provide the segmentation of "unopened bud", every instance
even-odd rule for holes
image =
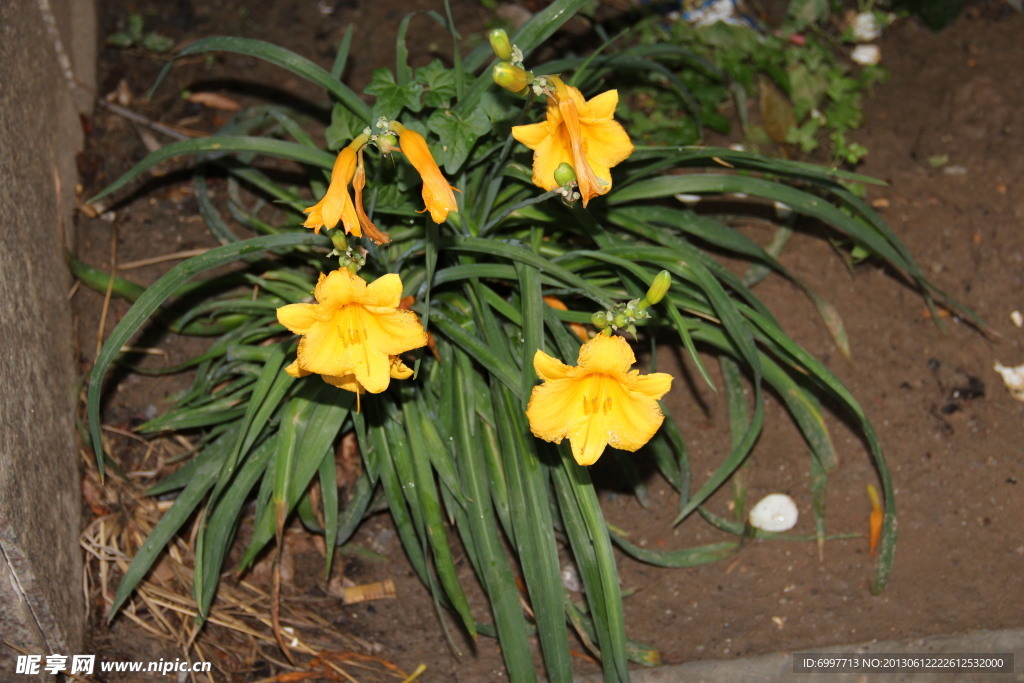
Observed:
[[[665,296],[668,292],[671,285],[671,274],[666,270],[662,270],[655,277],[645,297],[648,304],[651,305],[659,303]]]
[[[630,322],[626,315],[622,312],[615,314],[612,322],[614,326],[618,328],[622,328],[626,326]]]
[[[527,71],[508,62],[499,62],[493,68],[492,75],[494,82],[501,87],[513,93],[518,93],[524,90],[531,79],[531,75]]]
[[[571,183],[576,181],[577,177],[572,166],[565,162],[561,162],[554,172],[554,177],[555,181],[559,186],[563,187]]]
[[[600,329],[604,329],[608,324],[608,317],[605,311],[598,311],[593,314],[591,318],[591,322],[596,328]]]
[[[340,253],[345,253],[348,248],[346,233],[344,229],[331,229],[326,232],[330,238],[335,249]]]
[[[376,143],[382,154],[386,155],[398,148],[398,141],[397,137],[391,134],[383,134],[377,136]]]
[[[499,59],[507,61],[511,59],[512,55],[512,45],[508,36],[504,29],[499,28],[491,31],[488,36],[491,47],[495,54]]]

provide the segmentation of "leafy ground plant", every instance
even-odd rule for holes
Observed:
[[[244,540],[243,570],[265,549],[279,553],[285,524],[294,516],[325,537],[328,553],[348,539],[377,498],[387,503],[410,563],[436,600],[468,633],[498,636],[511,681],[534,681],[533,643],[538,642],[548,680],[571,681],[570,632],[601,659],[606,680],[628,680],[630,659],[653,664],[658,653],[627,638],[613,546],[654,565],[685,567],[726,557],[750,536],[770,536],[742,522],[717,518],[701,506],[743,464],[762,428],[766,391],[779,395],[806,438],[816,495],[821,495],[836,458],[821,410],[826,400],[859,426],[879,476],[881,519],[874,590],[883,589],[893,563],[896,527],[892,485],[879,443],[860,406],[829,370],[787,336],[749,287],[769,270],[792,278],[772,253],[728,226],[726,216],[696,213],[676,197],[737,195],[824,223],[917,283],[926,298],[936,294],[887,225],[843,183],[870,179],[728,149],[637,146],[615,116],[619,94],[602,88],[610,73],[596,62],[568,59],[526,67],[531,54],[579,9],[583,0],[557,0],[509,38],[499,31],[487,47],[415,70],[406,64],[406,20],[400,25],[395,69],[378,68],[368,89],[372,106],[342,82],[350,34],[330,70],[264,41],[219,37],[192,42],[178,57],[219,50],[261,58],[323,87],[334,103],[323,151],[294,112],[280,105],[245,109],[213,137],[174,143],[153,153],[103,192],[108,195],[169,157],[194,155],[196,199],[218,246],[175,267],[145,291],[119,286],[136,303],[107,339],[89,380],[88,411],[94,450],[103,469],[100,415],[103,379],[128,341],[149,323],[215,339],[207,351],[190,362],[196,381],[169,412],[142,425],[139,431],[197,430],[201,444],[194,457],[148,493],[177,496],[125,573],[109,614],[113,618],[171,539],[191,523],[195,537],[194,592],[201,616],[209,611],[230,545]],[[601,456],[618,457],[628,473],[632,458],[650,458],[679,495],[676,523],[695,513],[738,537],[734,541],[664,553],[639,548],[606,525],[587,466]],[[692,482],[684,436],[657,403],[674,384],[666,372],[634,370],[635,352],[660,333],[674,337],[698,375],[714,387],[704,357],[718,363],[730,410],[733,447],[706,481]],[[281,221],[271,225],[237,201],[228,208],[254,235],[240,240],[210,198],[206,178],[215,171],[282,207]],[[364,469],[348,500],[339,500],[334,457],[337,441],[350,432],[357,436]],[[488,598],[491,619],[476,619],[453,563],[452,526]],[[295,161],[311,170],[310,192],[282,185],[256,157]],[[569,553],[583,583],[581,603],[562,584],[559,551]],[[828,304],[803,287],[844,349],[842,326]],[[722,265],[711,252],[746,260],[752,268],[745,279]],[[235,539],[246,503],[256,510],[250,538]],[[816,541],[826,540],[824,514],[818,513]],[[185,298],[193,303],[184,313],[167,303]],[[454,35],[450,17],[429,15]],[[208,274],[231,263],[230,274]]]
[[[668,68],[660,70],[645,69],[638,75],[649,82],[633,90],[635,107],[625,116],[636,136],[655,144],[693,144],[703,139],[705,129],[727,134],[734,122],[739,122],[746,145],[767,150],[781,145],[795,155],[806,155],[822,147],[838,163],[856,164],[868,151],[847,136],[863,124],[862,96],[885,76],[876,42],[893,17],[870,1],[859,3],[860,11],[846,10],[824,0],[790,0],[785,17],[778,25],[768,26],[733,0],[708,0],[683,5],[694,8],[675,17],[653,16],[644,19],[627,33],[635,44],[610,59],[658,54]]]

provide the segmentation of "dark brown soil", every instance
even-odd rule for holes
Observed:
[[[1024,18],[1003,2],[974,3],[950,28],[934,34],[913,20],[899,21],[882,43],[883,62],[893,76],[866,101],[866,127],[854,136],[871,151],[860,171],[887,181],[868,195],[934,282],[980,315],[992,328],[987,335],[951,315],[935,326],[919,293],[876,263],[848,267],[826,241],[798,232],[781,257],[784,264],[838,308],[849,335],[852,359],[841,356],[811,305],[791,284],[768,278],[756,291],[795,339],[835,371],[861,403],[877,429],[895,480],[900,525],[896,561],[888,589],[876,597],[869,592],[872,564],[865,538],[828,542],[821,558],[814,543],[754,542],[725,562],[684,570],[659,569],[621,558],[628,635],[659,648],[668,663],[970,630],[1024,626],[1024,405],[1010,398],[992,364],[1024,364],[1024,330],[1011,323],[1010,313],[1024,308],[1024,94],[1019,81],[1024,62]],[[370,68],[393,63],[394,30],[406,10],[442,8],[440,3],[322,3],[336,10],[325,17],[314,2],[252,4],[237,0],[208,3],[177,2],[169,15],[155,12],[163,3],[111,0],[103,3],[102,30],[108,34],[134,10],[146,16],[146,27],[182,41],[217,33],[265,38],[328,66],[346,24],[357,22],[350,81],[357,87],[367,82]],[[447,646],[428,592],[415,580],[385,515],[366,522],[355,543],[385,555],[387,561],[349,558],[342,571],[356,582],[394,578],[399,599],[346,606],[324,599],[323,612],[335,625],[381,645],[381,653],[407,670],[426,663],[425,681],[494,681],[504,676],[495,640],[482,638],[457,658]],[[140,49],[105,49],[101,61],[102,97],[124,80],[135,97],[126,106],[150,119],[212,132],[220,113],[180,99],[181,89],[212,89],[247,103],[283,92],[323,99],[280,71],[228,54],[177,66],[151,102],[140,99],[164,60]],[[196,212],[189,185],[171,173],[113,207],[113,221],[82,218],[78,232],[79,258],[98,266],[110,263],[111,229],[116,226],[119,263],[212,244]],[[769,400],[765,432],[739,478],[751,502],[774,490],[790,493],[804,512],[811,503],[807,448],[777,401]],[[603,493],[608,520],[648,548],[682,548],[723,539],[699,519],[671,527],[677,500],[661,480],[650,480],[650,507],[610,489]],[[866,532],[870,505],[864,488],[876,479],[863,443],[838,419],[829,419],[842,465],[830,476],[828,502],[830,533]],[[695,478],[700,480],[729,449],[723,399],[698,383],[681,383],[668,399],[691,449]],[[81,165],[86,197],[110,182],[147,152],[132,123],[98,108]],[[127,375],[110,398],[105,421],[126,427],[167,404],[165,398],[188,378],[151,379]],[[83,289],[74,296],[83,372],[93,357],[102,295]],[[431,19],[416,18],[409,34],[436,36],[437,42],[416,41],[420,63],[449,49]],[[482,28],[488,15],[477,3],[455,3],[455,17],[465,36]],[[160,341],[168,364],[182,361],[200,348],[195,341]],[[146,652],[144,635],[123,627],[117,647],[120,652]],[[713,498],[710,509],[726,515],[734,491],[728,487]],[[167,264],[124,273],[142,283],[152,282]],[[311,579],[285,592],[324,595]],[[812,534],[812,518],[806,513],[795,531]],[[115,301],[106,330],[128,307]],[[599,672],[597,665],[580,658],[579,673]],[[98,651],[111,635],[98,629],[94,634]]]

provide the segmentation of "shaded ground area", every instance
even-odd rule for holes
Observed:
[[[888,183],[869,190],[869,198],[935,283],[978,313],[992,327],[988,335],[949,315],[936,327],[918,293],[875,262],[850,266],[807,225],[793,238],[780,260],[835,306],[845,323],[854,356],[842,358],[809,302],[790,284],[769,278],[756,291],[793,336],[844,381],[875,424],[894,475],[900,517],[896,564],[889,587],[879,597],[870,595],[871,562],[865,538],[828,542],[821,557],[813,542],[753,542],[731,559],[693,569],[664,570],[621,559],[628,634],[660,649],[666,662],[714,659],[853,642],[1022,625],[1024,610],[1024,496],[1024,405],[1011,399],[992,367],[1024,363],[1024,331],[1011,321],[1010,312],[1024,308],[1024,90],[1014,82],[1024,62],[1024,18],[1002,2],[974,3],[951,27],[936,35],[913,21],[900,21],[882,43],[883,62],[893,75],[866,103],[867,126],[855,136],[871,151],[860,170]],[[394,579],[399,599],[343,606],[320,577],[316,544],[296,545],[294,581],[284,592],[340,630],[357,635],[408,671],[427,663],[423,680],[495,680],[503,675],[495,641],[481,637],[474,656],[457,633],[453,638],[467,654],[455,658],[442,635],[435,606],[408,566],[386,515],[366,522],[354,543],[365,552],[343,556],[335,569],[358,583]],[[391,63],[394,29],[411,4],[392,11],[389,3],[336,3],[328,16],[312,1],[284,10],[271,5],[258,17],[239,2],[177,3],[178,12],[157,16],[150,3],[115,0],[105,3],[103,25],[108,33],[133,10],[144,14],[147,26],[179,41],[212,34],[257,36],[284,45],[327,67],[347,22],[359,21],[350,81],[359,87],[375,65]],[[180,98],[183,89],[215,89],[246,103],[283,92],[323,99],[276,70],[228,54],[177,66],[151,102],[139,99],[164,60],[135,48],[103,52],[101,92],[127,84],[124,106],[150,119],[209,132],[225,114]],[[198,216],[190,186],[169,169],[103,218],[83,218],[78,230],[79,258],[102,267],[110,262],[112,229],[119,263],[212,244]],[[770,398],[764,434],[739,478],[751,502],[772,491],[788,492],[806,512],[811,502],[806,447],[775,399]],[[697,519],[671,528],[677,499],[659,479],[651,479],[647,507],[609,487],[603,493],[608,519],[642,546],[670,550],[726,539]],[[829,480],[828,515],[830,533],[866,532],[869,508],[865,487],[875,479],[864,445],[838,418],[829,420],[842,464]],[[668,398],[691,451],[695,479],[702,479],[729,449],[724,401],[697,381],[681,382]],[[120,116],[98,109],[81,163],[87,197],[146,154],[145,134]],[[126,429],[166,406],[166,397],[187,384],[187,377],[152,379],[128,374],[110,395],[105,422]],[[87,368],[93,356],[103,296],[83,289],[74,294],[82,367]],[[110,633],[96,625],[96,651],[146,652],[146,637],[120,621]],[[438,37],[417,42],[416,60],[449,50],[432,20],[419,16],[410,35]],[[203,346],[199,342],[167,339],[150,363],[180,363]],[[476,3],[463,3],[454,12],[465,34],[482,26],[487,15]],[[131,459],[146,450],[131,439],[111,433],[112,447]],[[145,284],[169,267],[161,263],[122,273]],[[733,489],[720,491],[708,508],[728,516]],[[740,228],[763,243],[771,236],[762,224]],[[114,300],[106,329],[128,309]],[[615,480],[611,458],[600,463],[597,474]],[[806,513],[795,531],[813,533],[812,517]],[[579,672],[597,672],[598,667],[581,656]],[[415,8],[439,9],[423,0]]]

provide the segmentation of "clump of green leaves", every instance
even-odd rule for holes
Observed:
[[[786,19],[777,27],[722,22],[700,27],[681,19],[670,22],[661,17],[648,17],[637,27],[640,45],[675,45],[687,50],[685,58],[678,60],[674,75],[686,90],[685,98],[668,86],[664,75],[655,73],[649,85],[622,88],[634,108],[625,115],[633,132],[653,144],[695,144],[702,140],[705,129],[728,135],[733,121],[740,123],[744,142],[754,148],[766,149],[777,143],[806,156],[825,144],[834,159],[854,165],[868,152],[864,146],[848,139],[848,133],[863,124],[862,99],[866,91],[886,75],[879,65],[859,66],[848,57],[846,43],[855,41],[851,31],[842,31],[843,19],[823,0],[792,0]]]
[[[115,32],[107,36],[106,43],[112,47],[123,48],[140,47],[148,51],[156,53],[165,53],[170,51],[175,42],[170,38],[154,31],[144,31],[144,20],[141,14],[133,12],[129,15],[126,28],[122,31]]]

